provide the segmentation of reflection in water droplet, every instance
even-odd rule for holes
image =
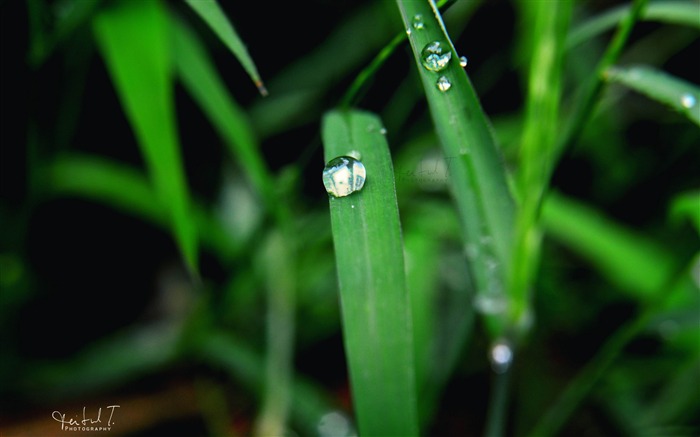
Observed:
[[[410,37],[412,33],[411,29],[409,26],[407,29],[406,27],[406,32],[407,36],[409,36]]]
[[[364,185],[366,177],[366,170],[363,164],[358,160],[349,156],[342,156],[333,159],[327,163],[323,171],[323,182],[327,192],[335,197],[344,197],[362,189]]]
[[[423,16],[420,14],[416,14],[413,18],[413,22],[412,24],[414,29],[419,30],[423,29],[424,27]]]
[[[687,109],[690,109],[695,106],[697,101],[695,97],[691,94],[690,93],[686,93],[681,96],[681,105]]]
[[[513,351],[509,344],[504,340],[498,340],[493,346],[489,352],[489,357],[492,369],[499,374],[505,373],[511,366],[513,359]]]
[[[463,69],[464,68],[467,66],[468,62],[467,57],[465,56],[461,56],[459,59],[460,65]]]
[[[448,78],[446,76],[442,76],[437,80],[436,84],[437,88],[441,91],[444,92],[448,91],[451,87],[452,85]]]
[[[451,59],[452,54],[449,48],[444,48],[442,43],[438,41],[433,41],[425,46],[421,53],[422,65],[428,70],[438,72],[444,70],[447,66]]]

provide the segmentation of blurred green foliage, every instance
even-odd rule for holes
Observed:
[[[449,187],[456,158],[439,145],[445,136],[433,119],[408,42],[400,43],[406,29],[395,2],[221,2],[204,13],[192,2],[145,0],[32,0],[1,3],[2,117],[0,171],[0,407],[3,434],[43,435],[61,428],[50,414],[121,403],[112,432],[122,435],[356,435],[343,335],[328,199],[322,184],[321,120],[328,111],[349,103],[382,119],[393,163],[412,319],[421,435],[484,435],[488,416],[505,435],[697,435],[700,430],[700,331],[700,94],[700,5],[697,1],[565,2],[572,10],[552,11],[534,2],[458,0],[441,5],[445,26],[457,53],[468,57],[467,74],[503,162],[498,171],[510,184],[523,243],[534,234],[541,245],[511,258],[524,272],[503,303],[480,300],[463,233],[469,216]],[[494,332],[480,322],[517,301],[517,329]],[[515,355],[504,379],[493,362],[496,344],[510,344]],[[263,98],[256,87],[264,80],[270,94]]]

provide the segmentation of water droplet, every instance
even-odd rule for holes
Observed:
[[[349,419],[345,415],[340,412],[332,411],[321,417],[317,425],[318,432],[321,437],[329,437],[333,436],[340,437],[345,437],[353,434],[353,426]]]
[[[494,344],[489,352],[489,357],[492,369],[499,374],[505,373],[511,366],[513,359],[513,352],[509,343],[504,340],[499,340]]]
[[[407,29],[406,27],[406,32],[407,36],[409,36],[410,37],[412,33],[411,29],[409,26]]]
[[[423,29],[424,27],[423,16],[420,14],[415,14],[413,18],[413,22],[412,24],[414,29],[419,30]]]
[[[686,93],[681,96],[681,104],[684,108],[689,109],[690,109],[695,106],[697,101],[695,97],[691,94],[690,93]]]
[[[460,65],[463,69],[464,68],[467,66],[468,62],[467,57],[465,56],[461,56],[459,59]]]
[[[452,56],[451,51],[447,48],[443,47],[443,43],[437,41],[433,41],[425,46],[421,53],[422,65],[428,70],[438,72],[444,70],[447,66]]]
[[[387,133],[387,132],[386,128],[382,127],[379,132],[381,133],[379,134],[386,135]]]
[[[475,310],[483,314],[487,314],[491,315],[504,313],[507,309],[508,303],[505,297],[502,293],[494,292],[487,292],[479,294],[475,297],[473,303]]]
[[[344,197],[362,189],[366,178],[366,170],[363,164],[359,160],[349,156],[342,156],[333,159],[327,163],[323,171],[323,182],[327,192],[335,197]]]
[[[446,76],[442,76],[437,80],[436,84],[437,88],[442,92],[446,92],[450,89],[452,85],[448,78]]]

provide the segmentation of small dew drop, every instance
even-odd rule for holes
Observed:
[[[352,206],[351,204],[351,208],[354,209],[355,207],[354,203]]]
[[[434,41],[428,44],[422,49],[421,56],[422,64],[427,70],[437,72],[444,70],[450,62],[453,53],[447,48],[444,47],[443,43],[438,41]]]
[[[407,36],[409,36],[410,37],[412,33],[412,31],[410,27],[408,27],[407,29],[406,27],[406,32]]]
[[[691,94],[690,93],[686,93],[681,96],[681,104],[684,108],[689,109],[693,108],[696,105],[697,101],[695,97]]]
[[[413,28],[417,30],[421,30],[424,28],[424,24],[423,17],[421,14],[415,14],[413,18],[413,22],[412,24]]]
[[[349,156],[340,156],[329,161],[326,165],[323,171],[323,183],[328,193],[335,197],[344,197],[361,190],[363,188],[366,178],[366,170],[363,164],[356,158]]]
[[[354,160],[360,161],[362,158],[362,156],[360,152],[356,150],[351,150],[353,151],[348,152],[347,156],[354,158],[356,159]]]
[[[460,65],[463,69],[464,68],[467,66],[468,62],[467,57],[465,56],[461,56],[459,59]]]
[[[379,132],[381,133],[379,134],[386,135],[387,133],[387,132],[386,128],[382,127]]]
[[[449,90],[452,86],[452,85],[448,78],[444,76],[442,76],[437,80],[436,84],[437,88],[442,92],[445,92]]]
[[[505,373],[511,366],[513,359],[513,352],[511,346],[505,340],[498,340],[492,347],[489,352],[489,358],[493,371],[499,374]]]

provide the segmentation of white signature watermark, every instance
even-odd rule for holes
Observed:
[[[104,408],[110,412],[105,413],[106,422],[103,422],[103,410],[100,406],[95,415],[88,414],[87,408],[83,406],[82,413],[82,417],[77,414],[72,417],[66,418],[66,414],[56,411],[52,412],[52,417],[55,421],[60,422],[62,431],[85,431],[90,432],[111,431],[111,428],[114,423],[113,419],[115,410],[121,406],[118,405],[111,405]],[[107,414],[110,416],[107,419]]]

